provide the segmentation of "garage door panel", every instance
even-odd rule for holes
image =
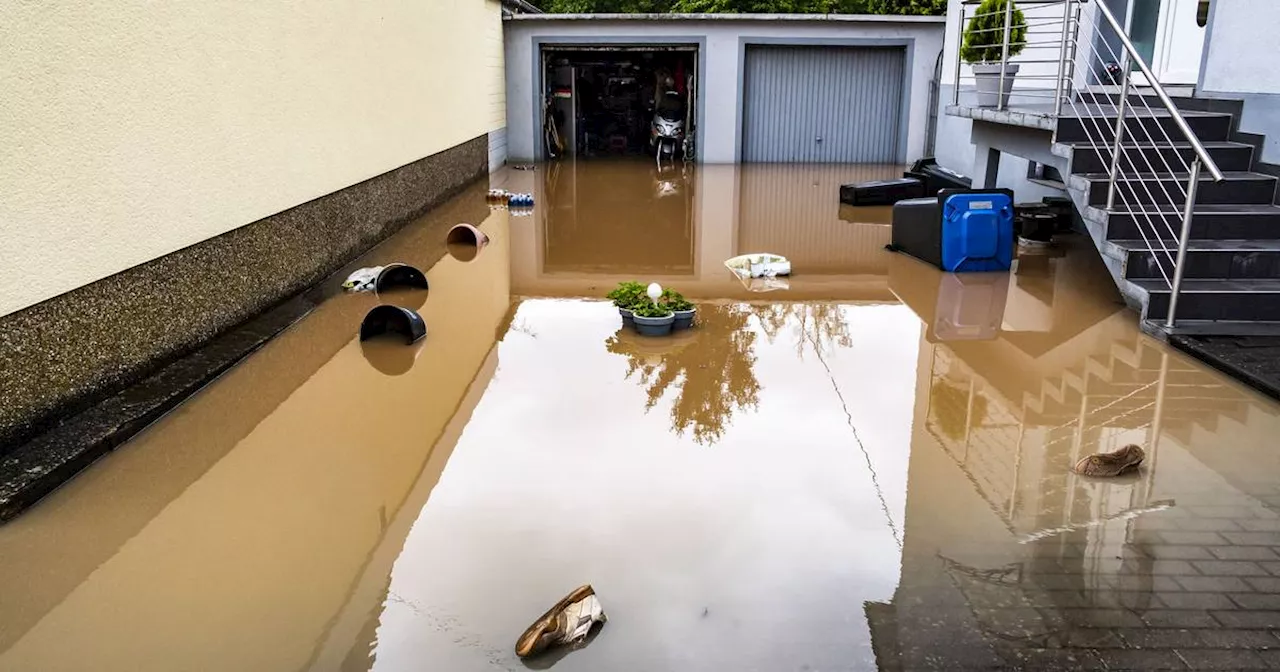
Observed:
[[[744,78],[743,160],[748,162],[891,163],[901,161],[899,153],[905,52],[902,48],[867,48],[754,46],[747,48]]]

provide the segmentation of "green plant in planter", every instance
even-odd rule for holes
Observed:
[[[680,293],[671,289],[664,289],[660,299],[661,303],[671,310],[675,312],[692,310],[696,307],[690,302]]]
[[[616,288],[605,296],[612,301],[617,308],[628,309],[640,303],[649,303],[646,286],[637,281],[626,281],[618,284]]]
[[[1023,14],[1012,0],[983,0],[977,9],[973,18],[965,29],[960,57],[967,63],[997,63],[1002,60],[1006,9],[1006,4],[1013,4],[1012,18],[1008,56],[1012,58],[1022,52],[1025,46],[1027,25]]]
[[[656,304],[648,300],[632,305],[631,309],[636,317],[656,318],[668,317],[673,314],[672,309],[663,304]]]

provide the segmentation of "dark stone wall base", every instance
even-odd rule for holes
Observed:
[[[63,419],[85,410],[309,287],[488,172],[487,135],[452,148],[77,289],[0,319],[0,459],[39,435],[54,431]]]
[[[0,457],[0,524],[14,518],[98,459],[116,448],[276,335],[309,313],[315,304],[303,295],[279,305],[137,383],[70,418],[65,419],[50,431]]]

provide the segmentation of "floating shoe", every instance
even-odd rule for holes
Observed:
[[[1098,453],[1084,457],[1074,465],[1072,470],[1077,474],[1093,477],[1111,477],[1118,476],[1128,471],[1137,469],[1145,457],[1145,451],[1137,445],[1130,444],[1113,452],[1107,453]]]
[[[590,585],[584,585],[571,592],[538,619],[521,635],[516,644],[515,653],[522,658],[535,655],[557,645],[574,645],[584,641],[596,623],[604,623],[607,619],[600,603]]]

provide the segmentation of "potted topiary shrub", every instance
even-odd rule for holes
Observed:
[[[608,293],[605,297],[611,300],[624,320],[632,320],[632,306],[642,302],[649,303],[646,291],[646,286],[637,281],[626,281],[618,284],[616,288]]]
[[[971,65],[975,77],[979,107],[997,107],[1002,99],[1006,100],[1012,91],[1014,78],[1020,68],[1016,63],[1006,63],[1003,92],[1001,88],[1001,64],[1004,59],[1004,36],[1007,6],[1012,4],[1012,17],[1009,34],[1008,57],[1012,58],[1024,50],[1026,39],[1026,22],[1023,14],[1012,0],[983,0],[964,32],[961,58]]]
[[[670,289],[665,289],[662,294],[660,302],[674,313],[673,330],[679,330],[691,328],[696,312],[696,307],[677,291]]]
[[[674,312],[663,304],[645,301],[632,306],[634,324],[638,333],[647,336],[666,336],[671,332],[675,319]]]

